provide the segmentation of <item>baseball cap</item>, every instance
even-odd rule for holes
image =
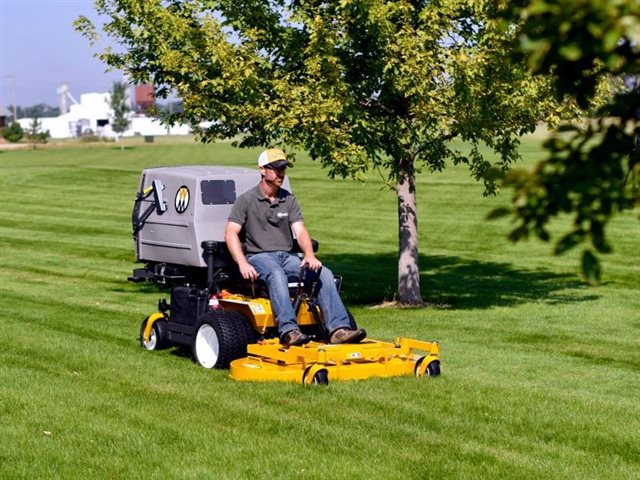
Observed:
[[[259,155],[258,160],[258,167],[265,167],[268,165],[271,167],[278,169],[285,167],[293,167],[292,163],[288,161],[286,155],[281,149],[275,148],[271,148],[264,151]]]

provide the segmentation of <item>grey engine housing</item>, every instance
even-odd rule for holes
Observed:
[[[203,256],[202,241],[211,241],[224,242],[224,232],[228,216],[237,197],[260,183],[260,174],[258,169],[218,166],[175,166],[171,167],[148,168],[142,171],[139,190],[132,216],[136,257],[137,261],[155,264],[159,263],[190,267],[207,267]],[[282,188],[291,191],[289,181],[286,177]],[[153,195],[144,193],[153,190]]]

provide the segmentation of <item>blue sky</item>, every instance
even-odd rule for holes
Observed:
[[[9,110],[12,103],[12,86],[15,82],[16,103],[22,107],[42,103],[57,107],[60,101],[55,89],[63,83],[67,83],[73,96],[79,99],[81,93],[110,91],[113,81],[122,79],[122,74],[118,72],[105,73],[106,67],[97,59],[93,57],[97,47],[90,47],[86,39],[74,30],[72,23],[79,15],[84,15],[95,21],[99,20],[93,9],[93,0],[0,0],[0,104]]]

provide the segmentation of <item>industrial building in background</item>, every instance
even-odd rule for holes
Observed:
[[[89,135],[94,135],[104,138],[116,138],[116,133],[112,130],[113,112],[110,107],[111,93],[87,93],[81,94],[78,101],[71,93],[68,84],[63,84],[57,90],[60,100],[60,110],[61,114],[57,117],[44,117],[39,119],[42,131],[48,130],[52,139],[74,138]],[[129,95],[130,102],[129,127],[122,135],[123,137],[142,136],[149,137],[171,135],[189,135],[192,131],[191,126],[182,124],[170,127],[163,125],[159,119],[146,115],[155,105],[156,100],[153,86],[144,84],[133,86],[134,95]],[[33,118],[22,118],[17,120],[23,129],[28,129],[33,122]]]
[[[153,86],[148,84],[139,84],[134,86],[134,92],[135,104],[133,110],[139,113],[145,113],[149,111],[152,107],[155,107],[155,91]]]

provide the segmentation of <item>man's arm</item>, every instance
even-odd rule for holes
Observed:
[[[225,241],[228,249],[233,258],[239,266],[240,272],[244,279],[254,281],[258,278],[258,273],[248,261],[245,256],[242,248],[242,244],[240,240],[240,233],[242,229],[242,226],[232,221],[228,221],[225,230]]]
[[[300,267],[307,265],[311,270],[316,271],[322,267],[322,263],[316,258],[313,249],[311,238],[305,226],[303,221],[298,221],[290,225],[296,237],[298,243],[303,253],[303,259]]]

